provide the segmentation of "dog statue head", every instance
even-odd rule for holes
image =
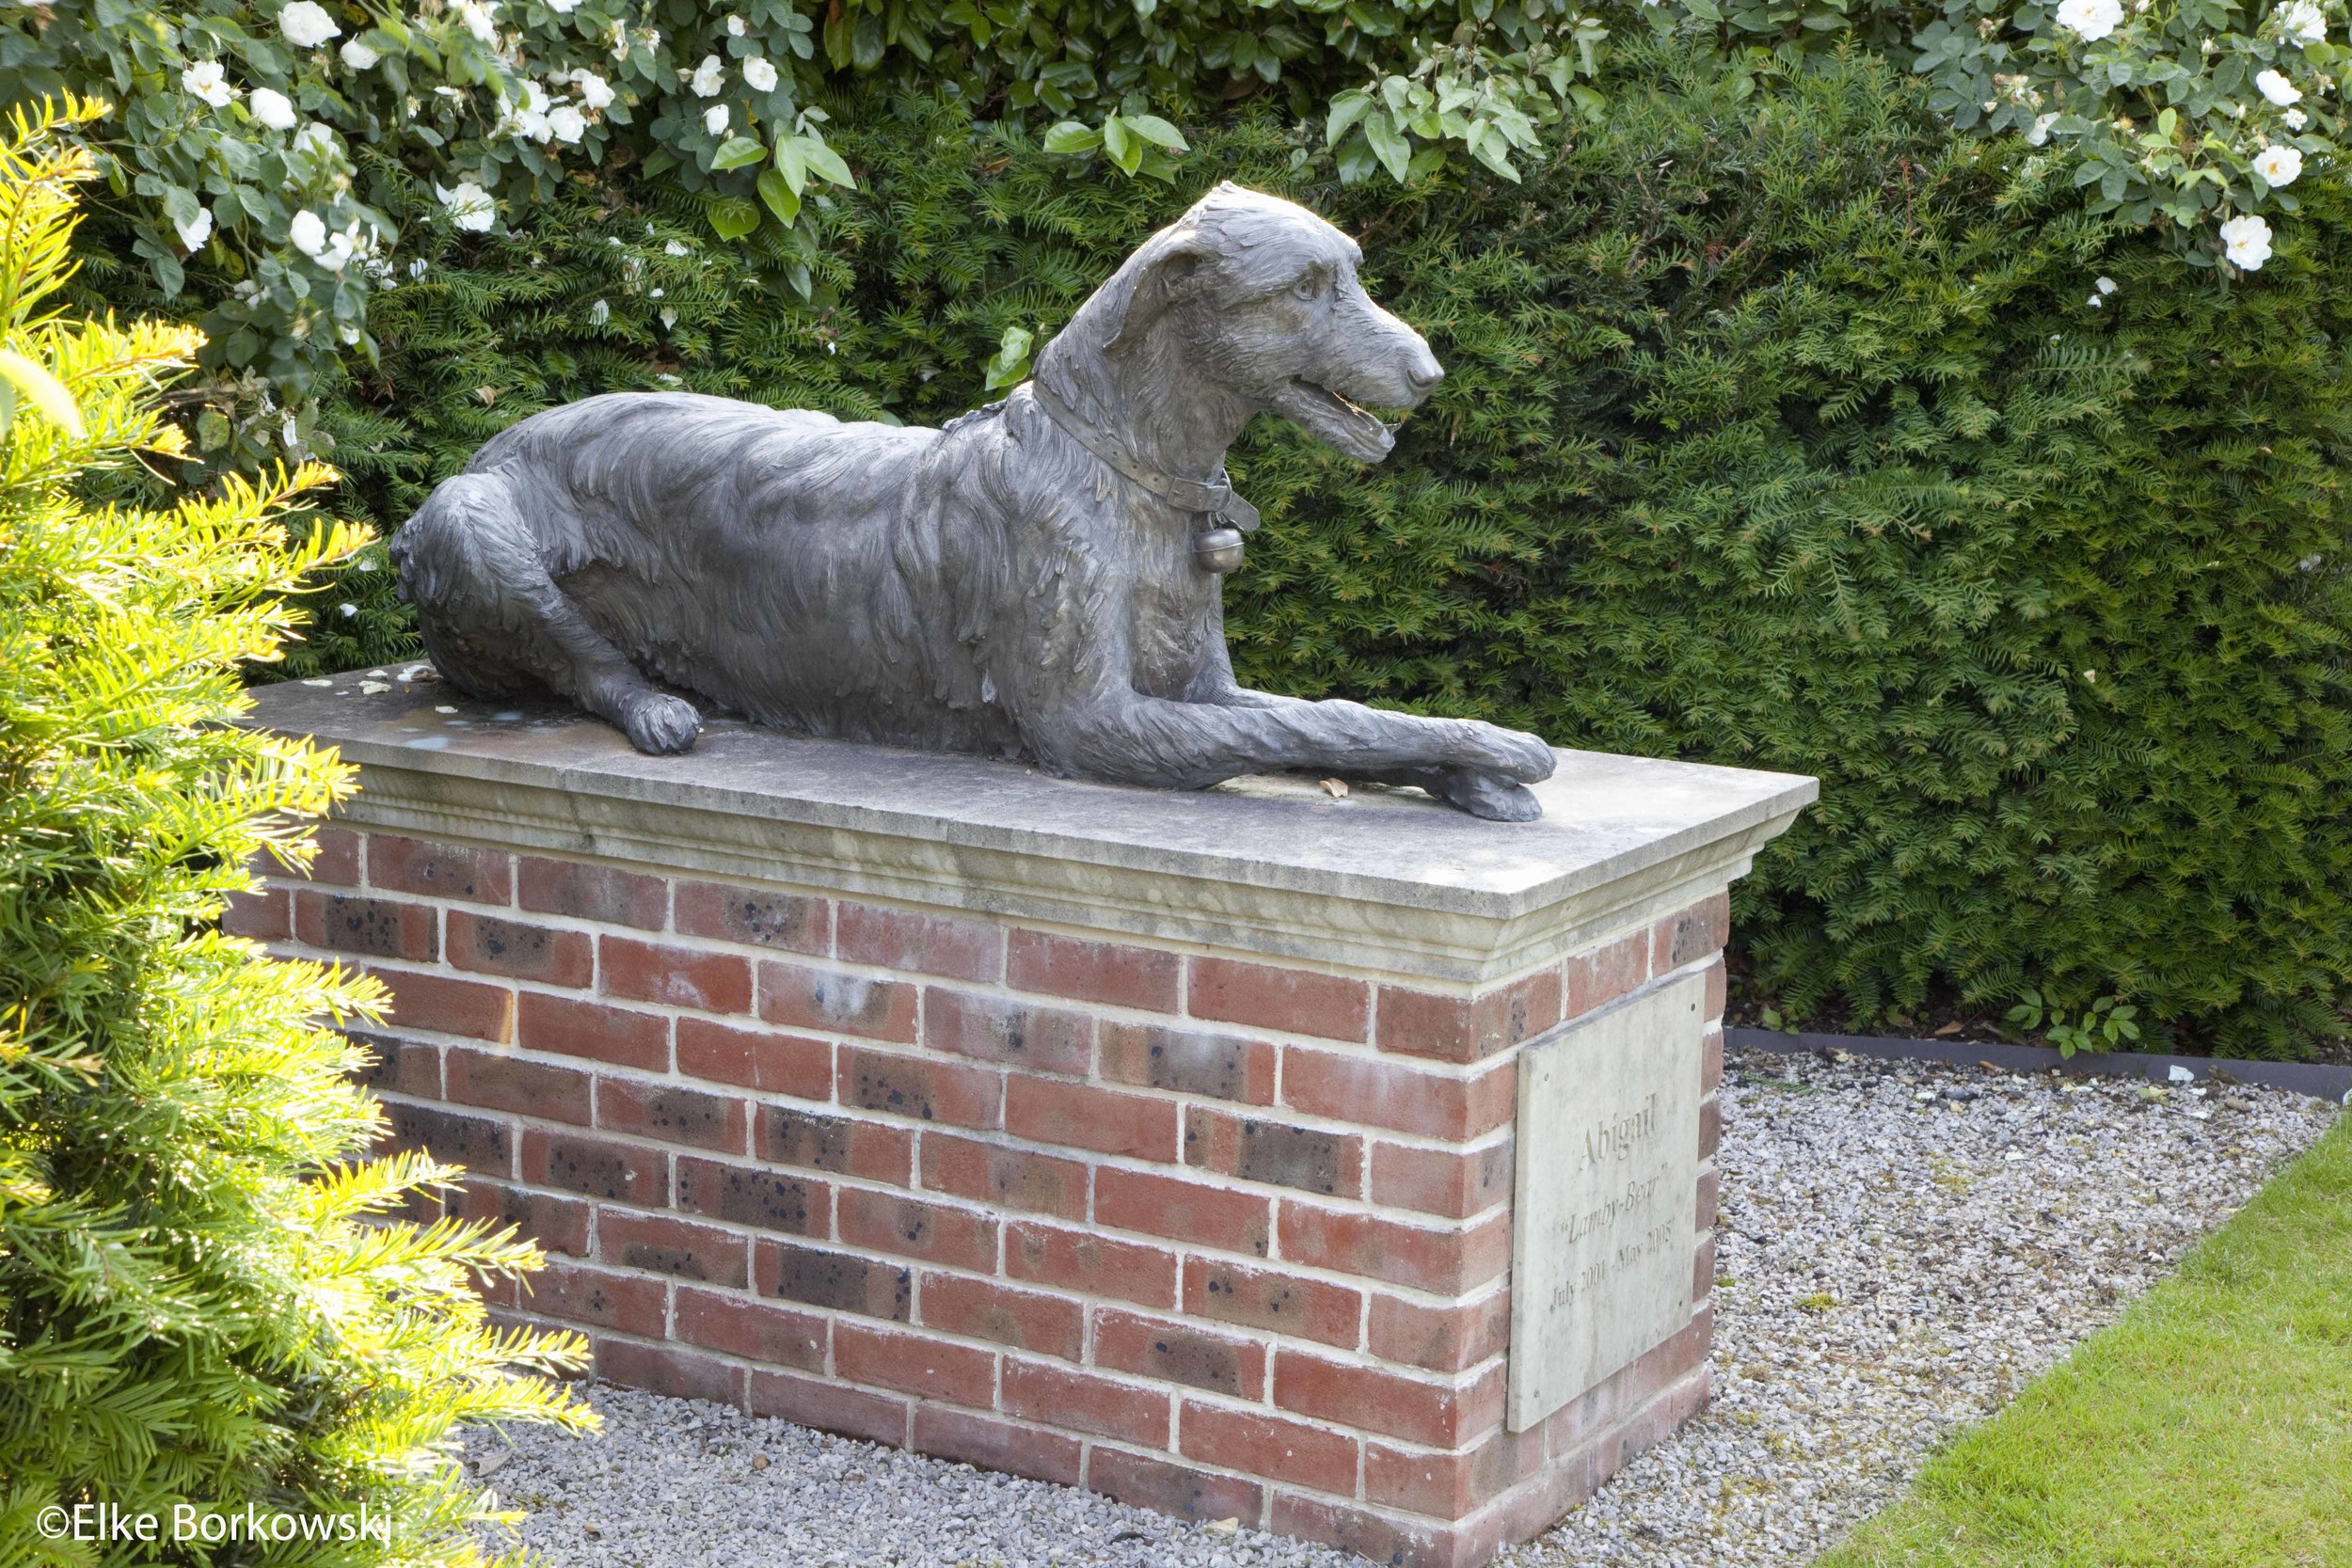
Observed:
[[[1302,206],[1228,182],[1219,185],[1142,245],[1088,302],[1038,361],[1041,376],[1055,373],[1057,359],[1088,350],[1114,365],[1125,360],[1155,383],[1197,384],[1209,398],[1231,404],[1243,420],[1261,411],[1281,416],[1344,454],[1365,462],[1379,462],[1394,446],[1391,427],[1365,407],[1411,408],[1422,404],[1444,374],[1422,337],[1372,300],[1357,277],[1361,249],[1341,230]]]

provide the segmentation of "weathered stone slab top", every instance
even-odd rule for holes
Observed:
[[[643,756],[611,726],[563,706],[477,703],[408,665],[260,689],[250,723],[334,746],[361,768],[361,792],[343,815],[369,826],[879,895],[1470,984],[1487,983],[1727,884],[1819,790],[1809,777],[1563,750],[1557,774],[1535,788],[1546,815],[1527,825],[1479,821],[1410,791],[1361,788],[1337,799],[1311,779],[1249,778],[1197,793],[1061,781],[1020,764],[785,736],[718,719],[687,756]]]

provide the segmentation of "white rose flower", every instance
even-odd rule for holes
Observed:
[[[549,8],[560,15],[567,15],[577,8],[580,0],[547,0]]]
[[[715,136],[723,135],[729,127],[729,110],[725,104],[712,105],[704,115],[704,123],[708,134]]]
[[[313,156],[323,156],[335,150],[333,131],[321,122],[313,120],[307,123],[294,137],[293,144],[295,150]]]
[[[525,109],[511,115],[509,122],[516,137],[545,143],[551,139],[553,133],[550,121],[547,115]]]
[[[2265,70],[2257,74],[2254,80],[2258,90],[2272,104],[2283,107],[2296,103],[2303,95],[2285,75],[2275,70]]]
[[[574,71],[572,78],[585,105],[589,110],[601,112],[615,101],[615,92],[604,79],[596,73],[585,70]]]
[[[2058,117],[2057,113],[2045,113],[2037,117],[2026,133],[2026,138],[2031,146],[2040,147],[2047,144],[2051,127]]]
[[[581,142],[586,127],[585,118],[578,108],[568,104],[556,106],[547,117],[547,121],[554,139],[568,146]]]
[[[709,98],[720,92],[723,84],[723,64],[716,54],[707,55],[693,71],[689,81],[690,87],[696,96]]]
[[[485,188],[473,181],[463,181],[453,189],[445,190],[436,185],[436,194],[458,229],[476,232],[486,231],[495,222],[495,203]]]
[[[2281,119],[2291,130],[2301,131],[2308,122],[2308,116],[2298,108],[2289,108],[2282,113]]]
[[[2120,0],[2061,0],[2055,12],[2055,20],[2058,25],[2075,33],[2087,41],[2097,41],[2111,34],[2123,19],[2123,12]]]
[[[341,46],[340,55],[346,66],[353,71],[365,71],[376,65],[381,57],[379,53],[355,39]]]
[[[745,37],[748,25],[739,15],[730,15],[725,22],[725,29],[731,37]]]
[[[192,253],[201,247],[210,236],[214,228],[214,215],[209,209],[199,208],[193,221],[183,224],[175,221],[175,227],[184,248]]]
[[[341,25],[314,0],[294,0],[278,13],[278,25],[289,42],[298,49],[315,48],[342,33]]]
[[[2271,255],[2271,231],[2265,218],[2252,214],[2234,216],[2219,225],[2218,233],[2224,245],[2226,258],[2233,264],[2246,271],[2259,270]]]
[[[323,220],[313,212],[306,209],[296,213],[290,224],[288,237],[297,249],[316,260],[327,249],[327,235]]]
[[[755,91],[765,93],[776,89],[779,78],[776,67],[766,58],[755,56],[745,60],[741,68],[745,82]]]
[[[616,61],[625,58],[630,49],[625,24],[616,20],[611,24],[608,34],[612,48],[612,56]]]
[[[486,44],[495,41],[495,21],[498,0],[453,0],[453,8],[468,30],[477,40]]]
[[[2291,146],[2270,145],[2253,159],[2252,166],[2272,188],[2286,186],[2298,177],[2302,165],[2302,153]]]
[[[248,108],[256,119],[268,128],[279,131],[292,130],[297,122],[297,116],[290,100],[283,94],[274,89],[265,87],[253,89],[247,98]]]
[[[2300,46],[2325,42],[2328,29],[2325,14],[2315,0],[2294,0],[2279,11],[2282,38]]]
[[[218,61],[207,60],[193,63],[183,71],[182,79],[183,89],[213,107],[224,106],[237,97],[237,89],[226,83],[223,67]]]

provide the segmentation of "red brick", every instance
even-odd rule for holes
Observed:
[[[656,1214],[634,1215],[605,1208],[597,1216],[597,1254],[606,1265],[662,1274],[721,1287],[743,1288],[749,1284],[748,1240],[734,1232]]]
[[[1272,1499],[1269,1528],[1275,1532],[1338,1545],[1359,1557],[1382,1564],[1442,1565],[1481,1561],[1492,1555],[1494,1544],[1490,1539],[1483,1544],[1465,1539],[1465,1532],[1453,1527],[1400,1521],[1356,1505],[1323,1497],[1279,1491]],[[1528,1533],[1534,1533],[1543,1527],[1537,1524]],[[1557,1514],[1547,1513],[1546,1523]]]
[[[1711,1232],[1700,1240],[1694,1251],[1692,1280],[1692,1299],[1704,1301],[1708,1298],[1714,1284],[1715,1238]]]
[[[1189,1317],[1228,1323],[1351,1349],[1359,1343],[1363,1294],[1357,1290],[1276,1270],[1257,1269],[1223,1260],[1194,1257],[1186,1260],[1184,1281],[1184,1311]]]
[[[597,1376],[610,1382],[676,1399],[702,1400],[740,1408],[744,1401],[746,1370],[674,1345],[652,1345],[599,1337],[595,1345],[595,1370]]]
[[[1264,1196],[1152,1174],[1107,1168],[1097,1170],[1095,1215],[1096,1224],[1227,1250],[1266,1256],[1269,1238],[1269,1202]]]
[[[750,962],[735,955],[622,938],[607,933],[598,938],[601,994],[709,1012],[745,1014],[751,1009],[752,977]]]
[[[1433,1307],[1379,1294],[1373,1295],[1369,1316],[1368,1349],[1379,1359],[1441,1371],[1461,1371],[1508,1349],[1511,1299],[1508,1291],[1497,1291],[1473,1303]]]
[[[1364,981],[1298,969],[1198,957],[1191,959],[1186,1009],[1193,1017],[1353,1041],[1367,1039],[1370,1018],[1371,987]]]
[[[924,1187],[1003,1208],[1049,1213],[1081,1223],[1088,1217],[1089,1168],[1084,1164],[933,1131],[923,1134],[921,1183]]]
[[[676,1168],[677,1207],[683,1211],[762,1230],[823,1238],[830,1236],[832,1191],[825,1183],[757,1168],[680,1155]]]
[[[838,906],[835,953],[842,960],[881,968],[993,983],[1002,978],[1005,938],[1003,928],[986,922],[843,902]]]
[[[681,1074],[736,1085],[760,1091],[818,1101],[830,1099],[833,1080],[833,1049],[830,1042],[757,1028],[739,1028],[700,1019],[681,1018],[675,1022],[676,1064]]]
[[[447,915],[447,952],[450,962],[458,969],[508,975],[548,985],[577,989],[588,986],[594,974],[593,941],[586,933],[555,929],[453,909]]]
[[[713,1094],[679,1085],[605,1076],[597,1083],[596,1123],[600,1128],[669,1143],[736,1154],[745,1153],[748,1145],[747,1104],[740,1097]]]
[[[1075,1485],[1082,1472],[1082,1447],[1078,1440],[993,1418],[919,1402],[914,1413],[913,1447],[924,1453],[965,1462],[980,1467],[1065,1485]]]
[[[388,1138],[392,1148],[423,1149],[443,1163],[460,1165],[471,1172],[501,1177],[513,1174],[513,1136],[511,1127],[502,1119],[459,1114],[429,1106],[389,1101],[385,1106]]]
[[[585,1070],[494,1053],[452,1046],[446,1056],[446,1098],[454,1103],[487,1108],[584,1126],[591,1122],[590,1076]]]
[[[371,1058],[352,1071],[354,1081],[373,1090],[432,1100],[442,1099],[441,1047],[434,1043],[370,1030],[348,1028],[342,1031],[345,1038]]]
[[[893,1447],[906,1446],[911,1402],[899,1397],[878,1395],[830,1380],[813,1380],[754,1370],[750,1379],[749,1408],[754,1416],[781,1418],[794,1423]]]
[[[998,1069],[888,1053],[845,1045],[839,1053],[836,1071],[838,1098],[845,1106],[965,1127],[993,1130],[1001,1125],[1002,1072]]]
[[[589,1255],[591,1205],[584,1201],[481,1180],[468,1180],[453,1211],[468,1220],[485,1220],[502,1227],[511,1227],[522,1237],[545,1250],[584,1259]]]
[[[1167,1448],[1170,1430],[1170,1397],[1165,1389],[1126,1384],[1066,1367],[1008,1358],[1003,1364],[1000,1405],[1008,1416],[1155,1448]]]
[[[926,987],[923,1006],[922,1041],[929,1048],[973,1058],[1018,1066],[1041,1071],[1084,1076],[1089,1069],[1092,1053],[1092,1018],[1081,1012],[1027,1006],[1001,998],[965,993]]]
[[[761,1107],[755,1132],[757,1157],[771,1163],[837,1173],[905,1187],[912,1181],[914,1135],[910,1131],[856,1118],[821,1115],[812,1111],[772,1105]]]
[[[299,941],[309,946],[329,952],[424,962],[433,961],[438,955],[437,911],[431,907],[395,899],[300,889],[294,895],[294,926]]]
[[[1458,1294],[1503,1273],[1510,1261],[1510,1217],[1503,1213],[1467,1227],[1430,1229],[1408,1226],[1373,1212],[1325,1210],[1286,1199],[1281,1206],[1279,1224],[1282,1257],[1289,1260],[1445,1294]]]
[[[522,1144],[521,1175],[525,1181],[644,1208],[660,1208],[668,1203],[667,1160],[660,1151],[599,1139],[525,1129]]]
[[[904,1322],[911,1316],[913,1275],[908,1268],[812,1246],[763,1242],[755,1247],[754,1261],[755,1282],[761,1293],[829,1309]]]
[[[1362,1189],[1363,1140],[1359,1136],[1266,1119],[1241,1117],[1194,1104],[1185,1109],[1184,1163],[1244,1180],[1288,1187],[1325,1196],[1358,1196]]]
[[[373,832],[367,838],[368,879],[371,887],[440,898],[500,905],[512,902],[511,857],[507,851]]]
[[[1209,1332],[1184,1323],[1147,1318],[1114,1307],[1094,1308],[1095,1334],[1092,1361],[1096,1367],[1192,1386],[1245,1400],[1257,1401],[1263,1393],[1267,1349],[1256,1340]]]
[[[517,867],[517,903],[526,911],[651,930],[660,930],[667,922],[668,884],[663,879],[600,865],[523,856]]]
[[[1015,929],[1009,933],[1007,955],[1007,982],[1015,990],[1047,993],[1103,1004],[1172,1013],[1179,1009],[1181,960],[1176,954],[1145,948],[1081,940],[1036,930]]]
[[[1719,1148],[1721,1132],[1721,1104],[1719,1096],[1709,1094],[1700,1103],[1700,1156],[1703,1160],[1713,1156]]]
[[[1265,1041],[1201,1032],[1105,1022],[1100,1026],[1102,1074],[1105,1079],[1177,1092],[1257,1104],[1270,1104],[1274,1099],[1276,1047]]]
[[[1710,1231],[1714,1227],[1718,1212],[1719,1191],[1719,1175],[1710,1169],[1698,1180],[1695,1223],[1697,1229],[1702,1232]]]
[[[1515,1144],[1506,1138],[1475,1149],[1463,1151],[1386,1144],[1375,1145],[1373,1152],[1371,1196],[1375,1206],[1406,1209],[1463,1219],[1509,1200],[1515,1180]]]
[[[637,1011],[603,1002],[522,991],[516,1006],[519,1041],[525,1048],[658,1072],[667,1070],[670,1064],[669,1037],[670,1020],[660,1015]]]
[[[773,1307],[738,1294],[680,1286],[675,1292],[674,1321],[675,1336],[690,1343],[751,1360],[812,1371],[822,1370],[828,1338],[828,1322],[823,1316]]]
[[[1089,1231],[1075,1231],[1031,1222],[1013,1222],[1007,1226],[1005,1248],[1007,1276],[1087,1294],[1106,1296],[1146,1307],[1172,1310],[1178,1300],[1178,1257],[1171,1251],[1104,1237]]]
[[[1283,1102],[1309,1114],[1442,1139],[1465,1141],[1508,1123],[1516,1112],[1516,1066],[1507,1058],[1474,1077],[1463,1078],[1420,1069],[1400,1061],[1365,1054],[1310,1050],[1294,1046],[1283,1049]]]
[[[515,991],[503,986],[425,974],[370,967],[367,972],[388,986],[391,1000],[387,1018],[400,1027],[503,1043],[516,1038],[516,1007]]]
[[[1713,1093],[1720,1085],[1723,1078],[1724,1036],[1721,1028],[1709,1030],[1704,1037],[1702,1047],[1701,1092],[1703,1096]]]
[[[759,1016],[766,1021],[807,1029],[911,1044],[917,1038],[917,988],[910,984],[766,960],[759,965]]]
[[[1375,1041],[1381,1050],[1458,1063],[1471,1063],[1520,1043],[1557,1025],[1562,1016],[1562,978],[1556,966],[1471,997],[1448,996],[1386,986],[1379,989]]]
[[[673,927],[678,933],[820,956],[830,950],[832,942],[832,910],[827,900],[771,890],[698,881],[680,881],[675,888]]]
[[[1724,1016],[1727,1001],[1727,968],[1720,953],[1708,965],[1704,973],[1705,994],[1702,1011],[1703,1018],[1710,1024],[1718,1023]]]
[[[1198,1470],[1151,1457],[1098,1447],[1090,1455],[1086,1482],[1087,1488],[1130,1505],[1189,1519],[1214,1521],[1238,1517],[1255,1523],[1264,1504],[1264,1487],[1252,1481]]]
[[[998,1221],[971,1212],[867,1189],[844,1189],[838,1194],[836,1225],[839,1240],[850,1245],[951,1267],[993,1273],[995,1266]]]
[[[834,1362],[835,1375],[856,1383],[892,1389],[967,1406],[988,1408],[993,1405],[995,1353],[951,1344],[926,1336],[882,1330],[845,1321],[834,1323]]]
[[[530,1311],[568,1322],[652,1338],[663,1336],[666,1287],[660,1280],[612,1273],[550,1258],[545,1268],[524,1279],[524,1302]]]
[[[1352,1497],[1357,1487],[1358,1439],[1279,1417],[1232,1410],[1186,1399],[1181,1414],[1180,1450],[1187,1458],[1271,1480]]]
[[[1649,978],[1649,932],[1644,931],[1622,937],[1595,951],[1569,958],[1565,965],[1564,1015],[1572,1020],[1631,992]]]
[[[1504,1379],[1500,1365],[1464,1385],[1421,1380],[1398,1371],[1332,1361],[1284,1348],[1277,1357],[1274,1371],[1274,1402],[1282,1409],[1435,1448],[1456,1449],[1500,1425],[1502,1416]]]
[[[1365,1443],[1365,1495],[1388,1506],[1448,1520],[1462,1519],[1543,1467],[1544,1454],[1540,1431],[1520,1433],[1498,1433],[1473,1449],[1451,1453],[1400,1449],[1375,1441]]]
[[[292,895],[287,889],[276,888],[230,894],[220,916],[220,928],[224,933],[263,942],[287,940],[293,936]]]
[[[315,884],[355,887],[360,882],[361,835],[352,830],[320,825],[311,832],[317,850],[309,866],[302,870],[284,870],[272,865],[270,875],[285,875],[308,880]]]
[[[1180,1107],[1174,1101],[1127,1094],[1089,1084],[1064,1082],[1014,1073],[1008,1082],[1005,1114],[1006,1129],[1016,1135],[1059,1146],[1166,1162],[1177,1159]]]
[[[1730,922],[1729,895],[1724,891],[1657,923],[1651,930],[1651,973],[1661,974],[1705,958],[1724,948],[1728,942]]]
[[[918,1312],[923,1324],[961,1338],[986,1339],[1016,1349],[1074,1361],[1082,1354],[1084,1333],[1083,1309],[1077,1302],[1061,1297],[1010,1289],[991,1280],[929,1272],[922,1275]]]

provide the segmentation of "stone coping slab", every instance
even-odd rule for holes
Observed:
[[[362,769],[362,790],[342,815],[365,825],[781,880],[1362,967],[1458,985],[1486,984],[1575,942],[1628,928],[1744,874],[1753,854],[1819,794],[1817,781],[1800,776],[1563,749],[1556,776],[1534,787],[1546,816],[1527,825],[1475,820],[1409,790],[1360,789],[1336,799],[1310,779],[1249,778],[1195,793],[1057,780],[1024,764],[800,737],[713,719],[692,752],[675,758],[638,754],[612,727],[562,705],[475,702],[414,664],[260,689],[248,723],[329,744]]]

